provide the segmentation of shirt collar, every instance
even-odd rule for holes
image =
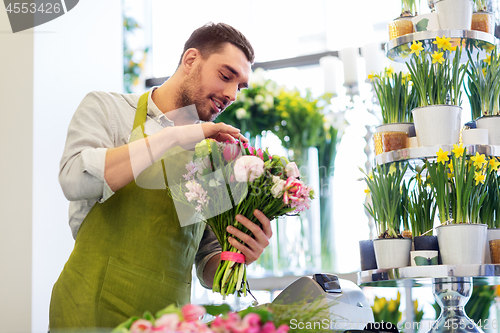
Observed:
[[[155,86],[150,89],[148,96],[148,108],[147,112],[149,117],[156,120],[161,123],[165,126],[174,126],[174,122],[167,117],[157,106],[153,101],[152,98],[152,92],[158,88],[158,86]]]

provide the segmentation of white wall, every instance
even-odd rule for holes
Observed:
[[[32,207],[33,133],[33,34],[12,34],[4,6],[0,5],[0,77],[0,113],[2,128],[0,132],[0,324],[0,332],[28,332],[31,328],[31,315],[32,245]]]
[[[4,6],[0,5],[0,64],[2,71],[0,82],[0,107],[3,127],[0,138],[0,263],[0,332],[46,332],[48,325],[48,311],[52,287],[72,250],[74,244],[68,224],[67,210],[69,205],[62,193],[57,179],[60,159],[65,141],[68,123],[81,100],[91,90],[122,91],[123,60],[122,53],[122,21],[121,0],[88,0],[79,2],[76,7],[64,15],[39,27],[15,34],[11,33]]]

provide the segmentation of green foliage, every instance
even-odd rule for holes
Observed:
[[[408,164],[398,165],[392,164],[390,168],[385,165],[377,165],[371,175],[366,174],[362,169],[360,169],[365,175],[364,179],[370,192],[372,204],[365,204],[365,207],[374,219],[378,229],[379,237],[391,238],[395,238],[399,237],[401,231],[402,213],[401,205],[403,196],[402,192],[403,178],[408,168]]]
[[[128,41],[128,36],[134,33],[136,30],[141,28],[135,19],[131,17],[124,16],[123,23],[124,28],[123,33],[123,52],[124,60],[123,64],[124,68],[124,88],[127,93],[132,93],[132,87],[138,83],[139,77],[144,67],[145,63],[146,57],[149,51],[149,46],[141,50],[133,50],[129,48]],[[141,60],[137,61],[138,57]],[[136,55],[139,53],[140,57]]]
[[[471,106],[471,115],[473,120],[482,116],[496,115],[500,114],[499,107],[500,83],[498,79],[500,75],[500,60],[497,53],[497,48],[495,47],[485,60],[479,60],[479,52],[475,61],[473,60],[470,52],[468,50],[469,65],[467,69],[468,78],[467,83],[467,88],[466,92]]]
[[[369,76],[372,80],[373,86],[377,96],[381,109],[383,121],[384,124],[402,122],[413,122],[412,110],[417,107],[418,101],[417,90],[411,88],[411,75],[407,75],[401,72],[397,73],[392,73],[392,70],[385,69],[384,73]]]
[[[427,182],[422,178],[422,174],[425,169],[420,169],[411,179],[407,187],[409,195],[407,209],[413,237],[419,236],[433,228],[433,223],[435,218],[436,210],[433,193],[427,185]]]

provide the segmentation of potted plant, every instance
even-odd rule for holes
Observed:
[[[460,64],[461,49],[451,45],[450,38],[442,37],[437,37],[433,43],[437,45],[437,49],[432,53],[424,51],[421,42],[414,41],[410,48],[413,55],[407,65],[411,75],[413,86],[417,91],[419,106],[412,111],[419,146],[431,146],[458,143],[461,123],[461,87],[466,71],[466,64]]]
[[[407,140],[408,136],[415,136],[415,132],[411,110],[417,106],[417,99],[416,90],[411,89],[411,75],[400,72],[395,74],[391,66],[379,74],[370,74],[368,77],[371,81],[381,109],[382,119],[383,124],[377,127],[374,137],[375,147],[376,154],[393,150],[402,149],[407,147]]]
[[[402,219],[401,214],[403,210],[401,208],[403,178],[408,168],[408,164],[398,165],[393,164],[389,167],[385,165],[377,165],[373,172],[369,175],[363,172],[365,176],[364,179],[367,185],[371,199],[371,203],[365,204],[365,207],[373,218],[377,227],[379,238],[373,241],[377,265],[379,269],[385,269],[408,266],[410,257],[409,255],[411,247],[411,238],[403,238],[402,234]]]
[[[495,25],[495,21],[494,14],[491,12],[487,11],[487,0],[473,0],[474,6],[474,10],[472,15],[471,30],[483,31],[487,33],[494,34]]]
[[[434,7],[435,7],[438,18],[440,29],[445,30],[452,29],[467,30],[471,29],[473,6],[472,0],[439,0],[434,2]]]
[[[389,40],[414,32],[414,28],[413,26],[412,19],[417,13],[417,4],[416,0],[401,0],[401,15],[394,20],[388,23],[389,31]]]
[[[411,186],[408,197],[408,203],[406,207],[413,237],[414,247],[415,251],[424,250],[439,250],[437,237],[430,232],[433,228],[437,207],[435,204],[433,193],[428,186],[426,179],[423,178],[424,168],[420,168],[416,174],[411,179],[409,183]]]
[[[441,149],[436,153],[437,159],[431,163],[428,159],[425,164],[435,198],[440,220],[442,224],[436,228],[441,256],[443,264],[479,264],[483,262],[487,230],[487,224],[481,224],[479,211],[487,195],[487,184],[492,173],[492,168],[484,156],[478,153],[474,156],[470,156],[462,145],[454,145],[450,159],[449,152]]]
[[[481,222],[488,225],[487,238],[485,249],[485,264],[491,263],[490,250],[489,242],[492,240],[500,239],[500,175],[498,174],[498,170],[500,163],[497,158],[492,157],[489,161],[492,171],[497,171],[492,173],[487,184],[487,195],[480,209],[479,214]]]
[[[500,112],[499,110],[500,82],[497,77],[500,75],[500,61],[496,46],[485,59],[479,61],[479,53],[474,61],[469,51],[468,55],[469,59],[469,64],[467,68],[468,77],[467,86],[467,93],[471,107],[471,111],[472,119],[476,119],[476,125],[478,129],[488,129],[488,143],[491,145],[500,145]]]

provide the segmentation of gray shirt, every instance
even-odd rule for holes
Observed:
[[[60,165],[59,181],[66,197],[70,201],[69,212],[69,225],[75,239],[79,228],[85,217],[94,204],[103,202],[114,194],[104,179],[105,158],[107,149],[124,145],[128,143],[140,95],[99,92],[91,92],[82,101],[78,107],[69,125],[66,143]],[[221,248],[213,232],[207,226],[202,239],[195,260],[198,278],[205,287],[203,280],[203,271],[206,264],[212,257],[221,252]],[[165,127],[176,125],[160,111],[151,98],[152,92],[157,87],[152,87],[148,99],[147,120],[145,126],[145,133],[149,135],[153,134]]]

